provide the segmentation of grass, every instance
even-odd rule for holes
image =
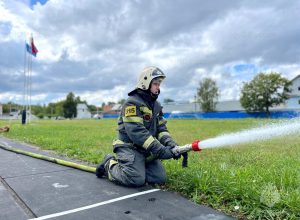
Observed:
[[[164,161],[168,178],[162,188],[180,193],[197,203],[209,206],[233,216],[246,219],[300,219],[300,138],[299,133],[270,140],[211,149],[206,149],[200,152],[189,152],[189,168],[181,168],[181,160],[177,161],[172,160]],[[117,136],[116,125],[116,119],[106,119],[104,120],[87,120],[59,121],[41,120],[35,125],[21,125],[17,122],[12,122],[10,132],[3,134],[14,140],[28,142],[39,146],[43,149],[52,150],[60,155],[83,160],[91,164],[98,164],[106,154],[112,152],[112,142]],[[198,140],[203,140],[217,136],[221,134],[234,132],[271,123],[276,123],[276,120],[254,119],[202,120],[192,120],[174,119],[168,121],[168,129],[176,142],[182,145]],[[0,126],[8,125],[8,121],[0,121]]]

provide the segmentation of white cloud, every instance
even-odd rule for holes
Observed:
[[[300,74],[299,63],[300,51],[298,41],[300,30],[295,27],[300,25],[296,9],[300,6],[299,2],[283,2],[278,0],[262,2],[236,1],[217,2],[189,1],[185,2],[175,1],[171,4],[156,0],[149,2],[137,1],[133,2],[121,1],[117,3],[87,0],[83,1],[49,1],[44,5],[37,3],[31,11],[28,1],[14,1],[6,0],[0,3],[0,53],[5,55],[0,61],[0,102],[10,101],[21,102],[23,93],[23,66],[24,42],[32,32],[39,52],[33,63],[33,102],[47,103],[63,98],[71,91],[77,96],[79,95],[90,104],[98,105],[103,102],[118,101],[134,88],[140,70],[147,66],[157,65],[168,76],[162,86],[162,90],[159,100],[170,98],[177,101],[187,101],[193,99],[200,79],[210,77],[214,79],[222,92],[222,99],[237,99],[243,80],[249,80],[259,71],[274,71],[279,72],[291,79]],[[235,70],[235,65],[253,65],[253,69]]]

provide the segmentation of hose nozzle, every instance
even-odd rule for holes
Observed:
[[[196,141],[191,144],[189,144],[182,146],[177,146],[172,149],[173,154],[177,155],[176,156],[185,152],[194,151],[199,151],[203,150],[199,148],[198,145],[200,141]]]

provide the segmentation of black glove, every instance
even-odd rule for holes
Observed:
[[[174,147],[179,146],[176,142],[172,141],[168,141],[170,142],[167,142],[166,147],[168,147],[172,150]],[[178,156],[174,155],[173,158],[175,160],[177,160],[181,158],[181,154],[177,155]]]
[[[163,147],[157,155],[158,155],[160,159],[170,159],[175,157],[173,156],[175,156],[171,150],[173,148],[168,147],[164,147],[163,145]]]
[[[173,152],[172,152],[170,147],[166,147],[160,143],[158,141],[156,144],[151,147],[151,149],[149,149],[151,152],[159,157],[159,159],[170,159],[174,157],[174,156]]]

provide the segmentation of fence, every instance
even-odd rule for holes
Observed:
[[[194,119],[230,119],[249,118],[267,118],[267,115],[264,111],[263,113],[257,112],[252,113],[248,114],[244,112],[218,112],[214,113],[164,113],[164,117],[167,119],[189,119],[187,118]],[[274,112],[270,112],[271,119],[290,118],[300,117],[300,111],[272,111]],[[103,115],[103,119],[115,118],[115,119],[119,118],[119,115]],[[13,116],[2,115],[1,114],[0,119],[7,119],[5,120],[13,119]],[[21,120],[21,116],[18,116],[17,120]],[[37,117],[33,116],[32,116],[34,120]]]
[[[229,119],[250,118],[267,118],[267,113],[265,112],[255,112],[247,114],[246,112],[219,112],[215,113],[178,113],[174,114],[170,113],[164,113],[164,117],[167,119],[178,118],[188,118],[207,119]],[[271,119],[290,118],[299,117],[300,115],[300,111],[272,111],[274,112],[270,112],[270,115]]]
[[[119,118],[119,115],[103,115],[104,120],[105,119],[110,118]]]
[[[230,119],[251,118],[267,118],[267,116],[266,112],[255,112],[248,114],[245,112],[218,112],[214,113],[164,113],[164,117],[167,119],[188,119],[186,118],[195,119]],[[274,112],[270,112],[271,119],[273,119],[288,118],[288,119],[296,117],[300,117],[300,111],[272,111]],[[104,115],[103,118],[117,118],[120,116],[116,115]]]
[[[22,115],[13,116],[5,115],[0,115],[0,120],[20,120],[22,119]],[[37,120],[38,118],[34,115],[30,116],[33,117],[30,119],[34,120]],[[29,118],[28,114],[26,118],[29,119]]]

